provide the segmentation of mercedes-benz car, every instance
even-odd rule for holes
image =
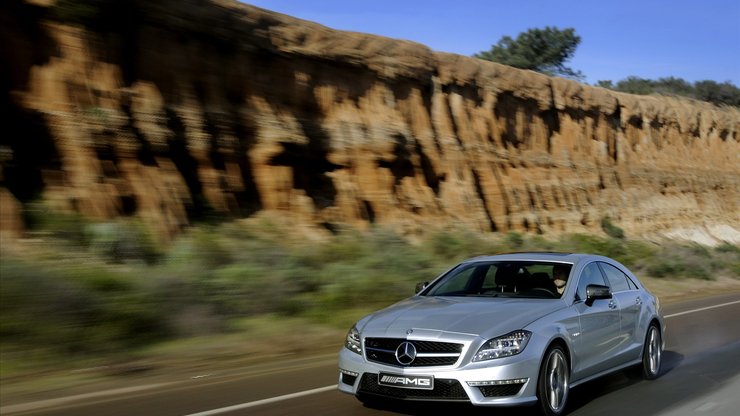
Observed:
[[[538,403],[544,415],[561,415],[565,410],[571,388],[598,377],[628,368],[647,379],[657,378],[660,372],[665,326],[658,301],[625,266],[610,258],[588,254],[546,253],[514,253],[477,257],[462,262],[429,283],[420,283],[414,296],[360,319],[349,331],[339,357],[339,391],[355,395],[362,403],[390,399],[470,402],[482,406],[512,406]]]

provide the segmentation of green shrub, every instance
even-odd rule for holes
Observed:
[[[372,248],[367,236],[355,231],[342,230],[340,233],[334,236],[328,242],[309,244],[305,243],[295,247],[291,247],[291,251],[290,255],[294,256],[301,264],[314,269],[321,269],[324,265],[337,262],[350,261],[354,261],[372,254]]]
[[[668,244],[654,256],[646,260],[644,264],[648,274],[655,277],[664,278],[694,278],[708,280],[712,280],[716,278],[716,273],[712,270],[714,262],[708,251],[697,245],[690,245]]]
[[[182,267],[188,269],[188,273],[198,273],[210,275],[216,269],[236,261],[235,256],[247,257],[252,255],[252,249],[244,247],[244,242],[238,241],[239,247],[235,248],[231,247],[231,241],[225,239],[220,236],[218,227],[205,226],[194,228],[182,236],[175,242],[165,256],[164,263],[170,266]]]
[[[432,234],[430,238],[427,239],[428,248],[434,255],[446,260],[449,260],[460,257],[461,253],[464,253],[463,244],[461,239],[449,232],[444,231]]]
[[[536,251],[559,251],[556,243],[547,240],[543,237],[539,235],[535,235],[527,239],[523,247],[527,250]]]
[[[509,251],[516,251],[522,249],[525,240],[521,233],[514,232],[510,232],[505,235],[504,241]]]
[[[237,263],[217,269],[212,277],[202,280],[200,289],[203,293],[201,301],[211,304],[222,314],[228,316],[250,315],[279,312],[281,308],[280,303],[292,294],[301,290],[294,283],[287,280],[284,274],[284,270],[267,268],[260,265]]]
[[[425,238],[421,246],[422,251],[426,251],[436,259],[448,263],[452,263],[478,256],[495,254],[506,250],[506,248],[499,242],[489,238],[482,234],[475,233],[469,230],[455,230],[453,231],[440,231],[432,234]],[[523,245],[523,239],[518,243]]]
[[[30,231],[42,236],[46,235],[52,238],[66,241],[78,247],[84,247],[88,245],[89,239],[86,229],[89,223],[84,217],[78,214],[58,212],[42,201],[35,201],[24,204],[22,212],[24,224]]]
[[[647,270],[648,274],[655,277],[664,278],[692,278],[708,280],[713,280],[713,274],[706,265],[688,264],[675,258],[662,261],[656,261],[648,265]]]
[[[728,242],[723,242],[723,243],[719,245],[714,248],[714,251],[720,253],[728,253],[736,255],[740,255],[740,247],[737,246]]]
[[[740,279],[740,248],[730,243],[726,242],[714,248],[712,252],[713,264],[713,268],[718,273],[724,273],[734,278]]]
[[[134,220],[120,220],[115,222],[91,224],[87,227],[90,243],[90,249],[93,253],[111,263],[121,263],[133,261],[140,261],[150,265],[159,261],[162,255],[156,243],[143,224]]]
[[[1,331],[4,342],[76,354],[93,352],[116,351],[133,346],[146,344],[166,336],[163,317],[148,294],[137,286],[135,276],[115,273],[103,266],[89,265],[70,265],[61,268],[22,261],[4,259],[0,267],[1,284],[0,291]]]
[[[559,241],[560,246],[567,251],[571,252],[590,253],[611,257],[621,262],[627,258],[629,253],[625,241],[611,238],[604,239],[596,236],[580,234],[574,234],[562,237]]]
[[[615,225],[611,222],[611,220],[608,216],[601,219],[601,227],[604,232],[610,237],[618,239],[624,239],[625,235],[624,231],[619,227]]]

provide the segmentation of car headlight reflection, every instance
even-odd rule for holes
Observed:
[[[349,350],[358,354],[362,354],[360,335],[359,331],[353,326],[348,332],[346,337],[345,346]]]
[[[524,330],[518,330],[500,337],[494,338],[484,343],[473,358],[472,362],[482,361],[511,356],[518,354],[525,348],[531,336],[531,332]]]

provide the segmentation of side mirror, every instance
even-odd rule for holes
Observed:
[[[608,286],[591,284],[586,287],[586,300],[585,302],[587,306],[592,306],[595,300],[602,299],[612,299],[612,294]]]
[[[416,284],[415,291],[416,294],[420,293],[423,290],[429,285],[429,282],[421,282]]]

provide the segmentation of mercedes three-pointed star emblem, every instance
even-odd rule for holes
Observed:
[[[412,363],[415,359],[417,355],[417,351],[415,346],[410,342],[402,342],[398,347],[395,352],[395,356],[400,365],[408,365]]]

